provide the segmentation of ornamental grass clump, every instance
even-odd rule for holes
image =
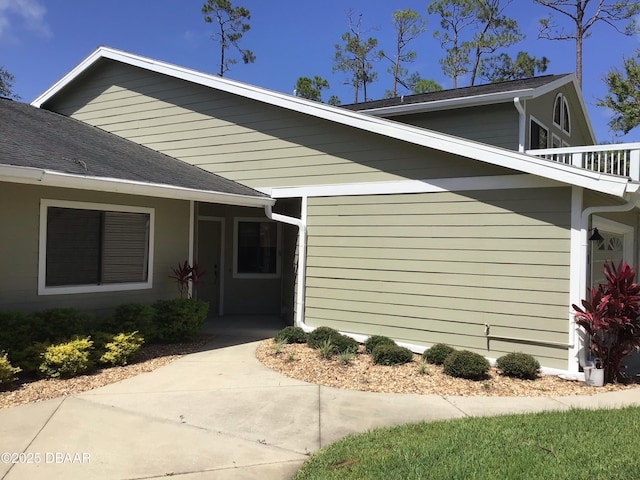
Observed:
[[[307,343],[308,334],[300,327],[296,326],[288,326],[278,332],[274,338],[276,342],[283,340],[290,344],[301,343]]]
[[[437,365],[442,365],[448,356],[456,350],[452,347],[443,343],[439,343],[434,345],[423,353],[422,357],[426,362]]]
[[[443,372],[450,376],[472,380],[480,380],[485,379],[490,368],[490,363],[481,355],[467,350],[453,351],[446,359],[443,364]]]
[[[540,363],[531,355],[519,352],[513,352],[498,358],[496,362],[496,367],[500,370],[502,375],[515,378],[531,380],[536,379],[540,371]]]
[[[338,331],[332,328],[323,326],[317,328],[308,334],[307,343],[310,348],[318,349],[320,347],[327,341],[325,340],[331,340],[332,337],[339,335]]]
[[[386,344],[383,343],[376,346],[373,350],[372,354],[373,362],[380,365],[388,365],[386,366],[405,364],[412,361],[413,357],[412,351],[407,348],[396,345]]]
[[[606,262],[604,268],[606,283],[600,283],[597,288],[592,287],[590,291],[590,299],[582,301],[582,308],[574,305],[576,323],[582,327],[590,337],[590,348],[592,355],[602,363],[605,376],[605,382],[614,382],[627,380],[621,370],[621,363],[624,357],[640,347],[640,285],[635,281],[636,271],[625,262],[620,262],[617,267],[611,262]]]
[[[396,345],[395,341],[388,337],[384,336],[377,335],[373,335],[367,339],[364,343],[366,353],[371,354],[376,346],[382,344],[392,345]]]
[[[357,341],[350,337],[341,334],[336,330],[325,326],[317,328],[308,335],[307,344],[310,347],[315,349],[328,348],[326,344],[330,343],[333,348],[333,353],[337,354],[344,353],[357,353],[359,345]]]

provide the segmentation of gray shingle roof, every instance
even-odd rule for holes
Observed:
[[[206,171],[74,119],[16,101],[0,98],[0,164],[45,169],[72,174],[158,184],[237,195],[260,197],[267,196],[248,187]]]
[[[421,94],[410,95],[346,105],[341,106],[347,109],[356,111],[410,104],[417,103],[424,103],[461,98],[478,96],[537,88],[567,76],[571,74],[561,74],[559,75],[549,75],[509,81],[444,90],[440,91]]]

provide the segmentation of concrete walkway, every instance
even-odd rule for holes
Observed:
[[[186,356],[160,369],[95,390],[64,398],[0,410],[0,479],[154,479],[169,476],[184,480],[217,479],[290,479],[306,459],[308,454],[351,433],[363,432],[372,428],[419,421],[549,410],[564,410],[573,407],[600,408],[640,404],[640,390],[577,397],[521,398],[446,397],[434,395],[401,395],[348,391],[315,385],[287,378],[265,367],[255,359],[256,341],[273,335],[282,325],[272,318],[252,318],[210,323],[206,328],[218,334],[207,350]]]

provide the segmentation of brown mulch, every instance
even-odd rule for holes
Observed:
[[[202,336],[193,342],[173,344],[143,346],[136,357],[135,362],[127,365],[101,369],[88,374],[66,379],[49,379],[27,380],[11,385],[6,389],[0,391],[0,408],[6,408],[33,402],[37,402],[75,394],[91,390],[129,378],[143,373],[150,372],[175,360],[187,354],[201,351],[206,343],[211,340],[212,336]]]
[[[555,375],[541,375],[535,380],[522,380],[501,376],[496,369],[492,368],[486,380],[472,381],[451,377],[443,373],[440,366],[426,364],[426,373],[419,373],[421,356],[414,355],[413,361],[405,365],[391,366],[382,366],[373,364],[371,356],[364,353],[362,345],[359,352],[347,365],[341,363],[339,356],[329,360],[322,359],[318,352],[303,344],[285,344],[279,352],[272,338],[259,343],[256,353],[258,360],[268,367],[286,376],[312,383],[336,388],[376,392],[412,394],[430,394],[448,396],[495,396],[524,397],[590,395],[599,393],[638,388],[638,384],[608,384],[603,387],[591,387],[582,382],[564,380]]]

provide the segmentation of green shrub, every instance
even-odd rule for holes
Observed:
[[[106,343],[104,346],[104,353],[99,357],[99,362],[103,364],[114,365],[126,365],[131,358],[136,354],[144,342],[143,337],[135,331],[130,333],[120,333],[111,337],[111,341]]]
[[[541,368],[539,362],[532,356],[528,354],[517,352],[512,352],[497,359],[496,364],[497,368],[501,371],[502,375],[524,379],[536,379]]]
[[[382,344],[395,345],[395,341],[388,337],[384,336],[377,335],[373,335],[364,342],[365,350],[369,354],[373,352],[374,349],[377,345]]]
[[[378,345],[374,348],[372,354],[374,364],[385,365],[393,365],[404,364],[413,360],[413,352],[407,348],[392,344],[387,344],[383,343]]]
[[[112,320],[107,324],[106,329],[113,332],[130,332],[137,331],[149,342],[153,342],[155,334],[154,323],[154,310],[151,305],[136,303],[119,305],[115,310]]]
[[[290,344],[299,343],[306,343],[308,335],[301,327],[295,326],[288,326],[278,332],[275,337],[276,342],[282,340],[286,340],[286,342]]]
[[[316,349],[320,348],[321,346],[325,344],[327,340],[330,340],[334,337],[340,335],[338,331],[332,328],[323,326],[317,328],[308,334],[307,343],[309,347]]]
[[[154,325],[157,341],[165,343],[173,343],[193,340],[198,334],[201,329],[207,314],[209,306],[208,303],[198,300],[189,298],[184,299],[160,300],[153,304],[154,314]]]
[[[467,350],[453,351],[445,360],[443,366],[443,370],[445,374],[455,377],[474,380],[479,380],[485,378],[489,370],[490,366],[489,362],[481,355]]]
[[[344,353],[355,353],[358,351],[359,343],[352,338],[341,334],[336,330],[329,327],[318,327],[315,330],[308,334],[307,345],[313,349],[327,348],[327,343],[331,344],[333,348],[333,353],[337,354]]]
[[[80,335],[85,336],[91,335],[97,328],[97,320],[91,315],[72,308],[55,308],[33,313],[32,315],[35,325],[33,341],[57,343],[68,340],[74,336]]]
[[[90,358],[90,353],[93,343],[88,336],[84,338],[76,338],[67,342],[49,346],[44,352],[42,356],[42,362],[39,369],[43,375],[54,378],[61,377],[71,377],[87,371],[91,367]]]
[[[350,353],[354,354],[357,353],[359,346],[358,342],[352,338],[342,334],[338,334],[338,335],[331,338],[331,342],[333,343],[336,353],[341,354],[346,353]]]
[[[456,350],[454,348],[446,344],[442,343],[439,343],[434,345],[423,353],[422,357],[426,362],[437,365],[442,365],[447,357]]]
[[[14,354],[9,356],[13,364],[19,367],[27,374],[35,374],[39,373],[40,366],[42,362],[42,356],[47,348],[51,345],[49,342],[34,342],[23,349],[15,352]]]
[[[2,352],[0,355],[0,385],[5,385],[11,383],[17,379],[17,375],[21,370],[21,368],[12,366],[8,358],[6,353]]]
[[[21,312],[0,312],[0,351],[6,352],[11,362],[15,364],[21,352],[32,344],[34,340],[34,334],[37,330],[33,317]]]

